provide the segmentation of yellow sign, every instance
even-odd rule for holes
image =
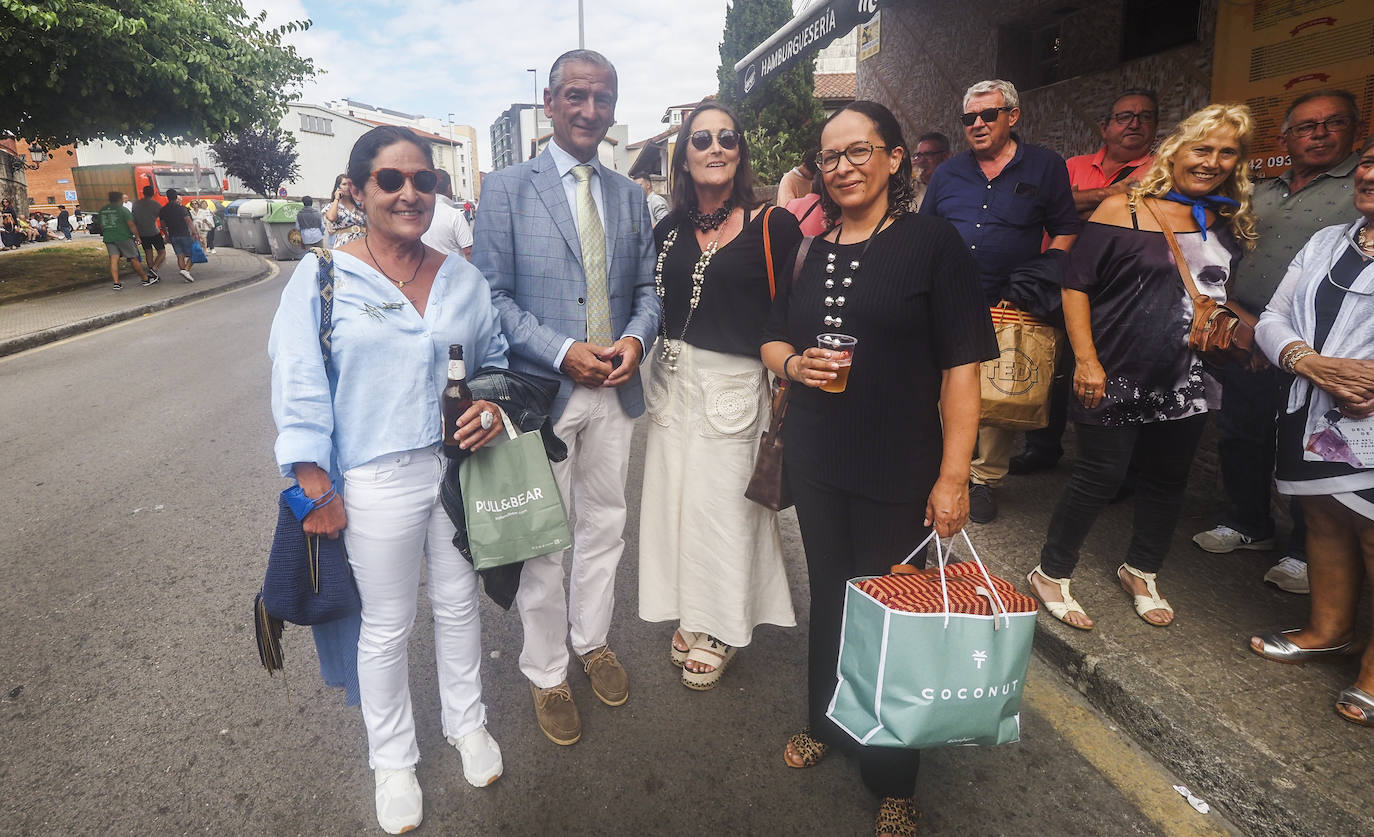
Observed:
[[[880,52],[880,21],[881,11],[877,11],[870,21],[860,26],[859,49],[858,57],[860,61],[870,58]]]
[[[1274,176],[1292,165],[1278,144],[1284,113],[1292,100],[1303,93],[1321,89],[1344,89],[1355,95],[1362,117],[1368,121],[1374,108],[1374,6],[1366,0],[1223,0],[1219,3],[1213,66],[1212,100],[1218,102],[1243,102],[1250,106],[1256,122],[1255,138],[1250,157],[1251,170],[1258,176]]]

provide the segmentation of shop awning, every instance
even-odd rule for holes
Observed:
[[[745,97],[766,85],[774,75],[795,65],[862,23],[867,22],[877,10],[889,5],[889,0],[829,0],[804,10],[735,65],[741,97]]]

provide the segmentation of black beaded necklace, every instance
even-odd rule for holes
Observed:
[[[730,215],[734,207],[733,199],[727,199],[725,203],[713,212],[703,214],[694,206],[688,207],[687,214],[689,222],[700,231],[707,232],[717,229],[723,225]]]

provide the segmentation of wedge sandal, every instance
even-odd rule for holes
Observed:
[[[700,633],[688,631],[678,628],[675,632],[676,636],[682,638],[688,650],[679,650],[674,642],[670,639],[670,659],[674,666],[682,668],[693,646],[699,642],[704,635]]]
[[[787,750],[784,750],[784,760],[787,766],[798,769],[810,768],[819,763],[828,751],[828,745],[815,738],[808,727],[788,738],[788,744],[798,757],[799,761],[795,762],[788,757]]]
[[[1038,564],[1026,577],[1031,593],[1046,609],[1054,618],[1073,628],[1081,630],[1092,630],[1093,625],[1081,625],[1066,621],[1065,617],[1070,613],[1076,613],[1090,619],[1082,607],[1070,593],[1070,578],[1055,578],[1048,576]],[[1058,586],[1062,600],[1058,602],[1045,600],[1036,590],[1032,577],[1037,575],[1045,581]]]
[[[1156,584],[1157,574],[1143,572],[1123,562],[1118,568],[1117,575],[1122,587],[1133,600],[1134,609],[1144,622],[1155,627],[1166,627],[1173,623],[1174,612],[1168,601],[1159,596]],[[1121,574],[1123,571],[1146,582],[1148,595],[1134,594]],[[1169,614],[1169,621],[1160,623],[1146,617],[1146,613],[1157,610],[1163,610]]]
[[[686,656],[686,661],[712,666],[712,670],[703,672],[690,670],[684,665],[681,679],[684,686],[697,691],[705,691],[714,688],[719,681],[726,667],[738,649],[725,644],[715,637],[705,634],[696,634],[698,639]]]

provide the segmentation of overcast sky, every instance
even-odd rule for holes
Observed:
[[[309,30],[289,36],[289,41],[324,71],[305,87],[303,101],[313,103],[348,97],[376,106],[445,119],[452,112],[455,123],[472,125],[478,134],[480,167],[490,169],[489,126],[513,102],[529,102],[535,97],[535,80],[526,68],[537,68],[541,97],[551,62],[562,52],[578,46],[577,0],[243,0],[249,11],[268,8],[270,24],[308,17],[313,22]],[[693,102],[715,90],[726,0],[585,0],[586,46],[604,53],[616,64],[620,81],[617,120],[628,125],[631,142],[656,134],[668,127],[659,121],[667,105]]]

